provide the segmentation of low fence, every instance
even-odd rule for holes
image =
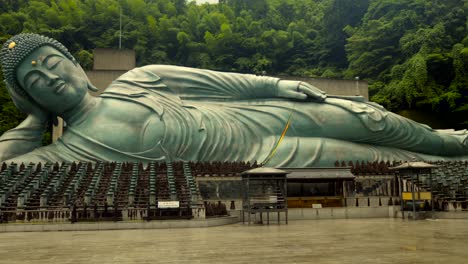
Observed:
[[[345,207],[374,207],[389,206],[400,205],[401,203],[400,197],[377,196],[368,196],[366,197],[348,197],[344,199],[345,201]]]
[[[227,211],[226,204],[219,201],[215,202],[206,202],[191,207],[171,208],[157,208],[153,207],[143,208],[132,208],[92,207],[93,208],[83,207],[62,208],[50,209],[52,208],[34,209],[27,210],[10,208],[9,210],[0,210],[0,223],[60,223],[69,222],[73,223],[77,222],[130,221],[144,221],[157,220],[180,219],[193,219],[191,218],[203,219],[206,217],[211,217],[224,216],[228,215]]]
[[[69,222],[73,223],[78,222],[125,221],[136,221],[164,219],[192,219],[192,209],[176,209],[168,210],[145,208],[130,208],[119,210],[103,210],[99,209],[93,210],[88,210],[83,208],[75,209],[68,209],[63,209],[16,210],[0,211],[0,223],[60,223]]]
[[[0,223],[35,223],[35,222],[39,223],[50,222],[48,223],[70,222],[72,213],[72,210],[66,209],[58,209],[56,210],[22,210],[0,211]]]
[[[310,208],[298,208],[288,209],[288,218],[291,220],[310,220],[333,219],[349,219],[372,218],[395,218],[399,210],[399,206],[383,206],[379,207],[339,207],[317,208],[318,209]]]

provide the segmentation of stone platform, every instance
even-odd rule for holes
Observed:
[[[314,221],[310,220],[290,221],[288,225],[248,225],[236,224],[206,228],[184,228],[174,229],[90,231],[54,232],[25,232],[0,234],[0,263],[16,264],[69,263],[77,264],[132,263],[252,263],[260,264],[293,263],[315,263],[334,264],[341,263],[378,264],[441,263],[460,264],[467,263],[468,220],[406,221],[386,218],[384,219],[346,219]]]
[[[239,218],[236,216],[228,216],[224,217],[217,217],[202,219],[180,220],[168,220],[146,221],[131,221],[111,222],[107,221],[97,222],[80,222],[72,224],[68,222],[48,223],[42,223],[38,222],[30,224],[28,223],[16,223],[0,224],[0,233],[5,232],[26,232],[49,231],[94,231],[103,230],[136,229],[160,229],[183,228],[208,227],[232,224],[239,222]]]

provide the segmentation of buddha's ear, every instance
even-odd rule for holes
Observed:
[[[98,92],[100,90],[96,87],[88,80],[87,86],[88,84],[88,89],[94,92]]]
[[[86,74],[86,72],[82,69],[80,64],[75,61],[77,60],[73,60],[73,61],[77,67],[79,67],[83,72],[86,77],[87,85],[88,90],[95,92],[98,92],[99,90],[98,88],[93,85],[89,79],[89,78]]]

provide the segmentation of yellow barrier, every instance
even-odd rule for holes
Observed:
[[[415,200],[431,200],[431,193],[429,192],[416,192],[414,193],[415,197]],[[413,200],[411,192],[403,192],[402,195],[403,200]]]

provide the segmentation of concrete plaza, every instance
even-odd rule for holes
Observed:
[[[142,230],[84,231],[56,232],[32,232],[0,233],[0,263],[177,263],[361,263],[468,263],[468,220],[438,220],[404,221],[400,219],[344,219],[340,220],[312,220],[290,221],[289,225],[249,225],[235,224],[218,227]]]

